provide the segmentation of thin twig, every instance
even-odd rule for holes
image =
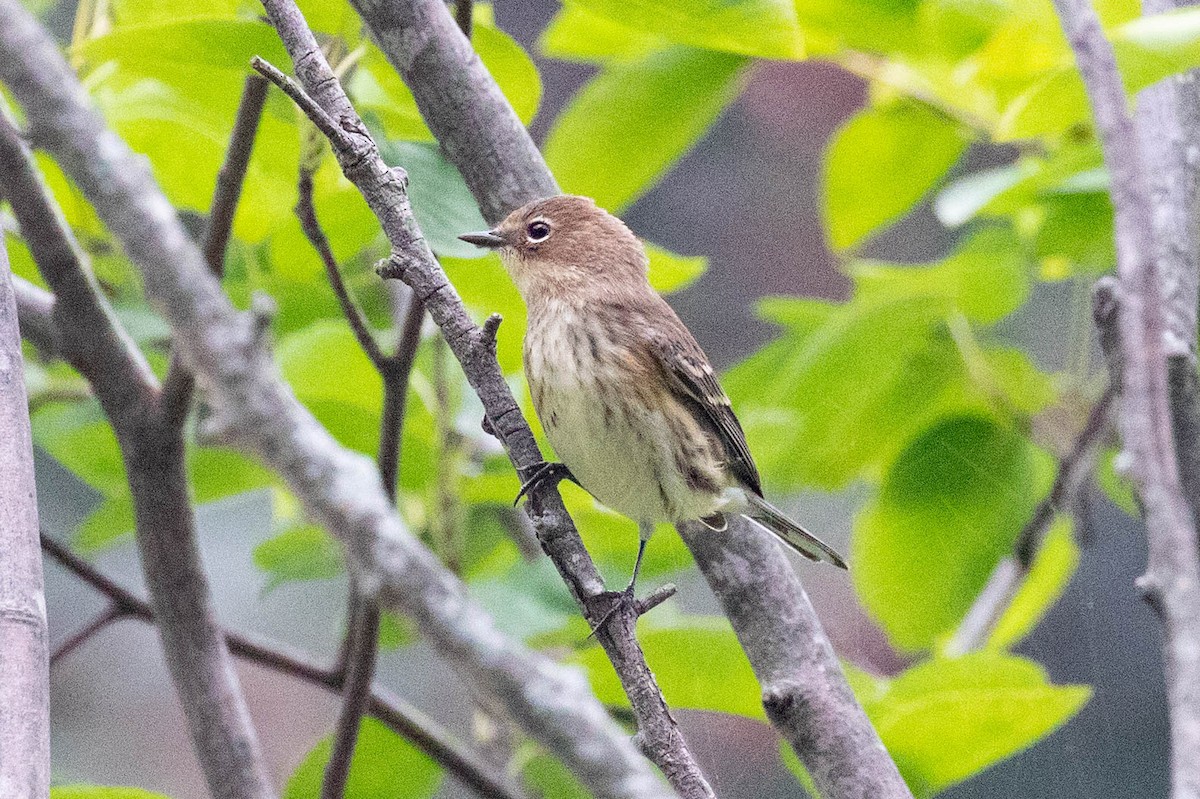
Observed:
[[[404,737],[486,799],[521,799],[520,793],[477,755],[467,749],[448,732],[395,695],[380,687],[374,687],[370,694],[369,712],[396,732]],[[239,632],[223,631],[231,652],[239,658],[318,686],[335,694],[343,691],[343,679],[338,669],[320,665],[306,655],[281,644]],[[154,612],[148,603],[105,575],[50,536],[41,534],[41,547],[58,563],[108,599],[113,608],[119,608],[122,616],[152,624],[156,623]]]
[[[454,5],[456,23],[466,38],[470,39],[472,35],[473,11],[473,0],[455,0]]]
[[[320,799],[341,799],[345,790],[362,719],[369,707],[378,653],[380,611],[375,597],[352,593],[350,600],[351,613],[350,626],[343,648],[344,657],[342,703],[335,729],[330,756],[323,777]]]
[[[319,104],[324,109],[312,119],[320,128],[321,118],[338,118],[342,135],[329,139],[346,176],[356,184],[379,219],[392,246],[392,255],[380,269],[382,275],[403,280],[426,306],[482,402],[492,428],[524,480],[543,462],[542,455],[496,360],[494,342],[496,321],[482,329],[473,323],[421,233],[409,206],[404,175],[383,163],[376,146],[326,63],[301,15],[288,0],[266,0],[267,14],[288,48],[311,97],[297,100],[303,110]],[[597,637],[616,667],[640,721],[638,742],[679,793],[687,797],[711,797],[713,792],[687,748],[635,637],[636,609],[626,602],[613,609],[618,594],[607,592],[554,486],[535,491],[527,504],[544,546],[591,624],[600,627]],[[304,90],[285,84],[282,75],[259,60],[255,66],[294,97]],[[465,42],[443,5],[440,10],[456,39]]]
[[[224,274],[226,253],[234,219],[245,181],[257,131],[270,84],[260,76],[252,74],[246,78],[224,160],[218,172],[203,242],[204,257],[212,273],[219,278]],[[190,408],[195,385],[195,377],[174,351],[162,387],[162,411],[170,425],[183,425]]]
[[[1110,191],[1114,207],[1119,290],[1115,310],[1107,302],[1096,318],[1104,336],[1115,339],[1120,349],[1120,427],[1125,455],[1142,503],[1148,546],[1147,571],[1138,582],[1163,624],[1163,656],[1172,739],[1171,780],[1173,799],[1196,799],[1200,794],[1200,703],[1200,576],[1195,519],[1182,487],[1175,436],[1175,417],[1168,374],[1167,285],[1176,280],[1195,281],[1195,275],[1168,277],[1163,269],[1196,269],[1195,262],[1177,266],[1157,261],[1165,233],[1159,228],[1138,133],[1131,115],[1113,49],[1089,0],[1055,0],[1056,9],[1086,88],[1111,183]]]
[[[90,622],[70,635],[60,643],[50,655],[49,666],[52,670],[63,658],[68,656],[94,636],[112,624],[124,618],[126,614],[118,607],[112,604],[99,614]]]
[[[1028,574],[1047,534],[1059,513],[1073,513],[1077,496],[1087,476],[1093,471],[1098,453],[1109,430],[1111,409],[1115,393],[1114,387],[1110,384],[1092,408],[1082,429],[1060,462],[1056,476],[1049,493],[1035,508],[1030,520],[1023,527],[1014,546],[1013,553],[1001,560],[945,648],[946,654],[956,656],[979,649],[986,643],[1000,618],[1012,602]]]
[[[51,293],[40,288],[19,276],[13,275],[12,280],[16,301],[18,320],[22,337],[35,345],[42,357],[49,358],[57,357],[59,349],[58,334],[53,317],[54,298]]]

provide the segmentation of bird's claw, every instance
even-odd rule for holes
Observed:
[[[540,488],[547,485],[556,485],[566,478],[579,485],[578,481],[567,466],[560,462],[544,462],[539,465],[531,476],[522,485],[513,503],[515,507],[523,497]]]

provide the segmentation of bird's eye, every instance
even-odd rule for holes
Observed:
[[[538,243],[544,241],[550,236],[551,228],[545,221],[538,220],[528,224],[527,231],[529,241],[533,243]]]

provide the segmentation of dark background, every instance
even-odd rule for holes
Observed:
[[[753,316],[753,300],[768,294],[793,294],[845,299],[851,288],[826,246],[817,204],[821,153],[832,132],[864,102],[863,82],[829,64],[760,64],[745,91],[692,153],[625,216],[636,232],[679,253],[708,255],[711,269],[698,283],[670,300],[719,366],[729,366],[771,338],[772,330]],[[1026,797],[1141,799],[1167,794],[1167,732],[1157,622],[1132,585],[1145,563],[1140,527],[1089,488],[1081,565],[1067,593],[1018,651],[1046,665],[1053,681],[1092,684],[1095,696],[1077,718],[1038,746],[943,794],[954,799]],[[53,762],[57,781],[139,785],[181,799],[204,797],[203,783],[151,627],[125,621],[90,642],[52,674]],[[250,494],[201,509],[202,544],[222,620],[230,627],[261,632],[331,658],[339,640],[345,591],[343,581],[286,586],[264,596],[249,553],[270,532],[268,495]],[[776,734],[763,723],[680,710],[683,729],[722,799],[803,795],[778,758]],[[337,703],[321,690],[242,664],[240,674],[267,754],[280,785],[313,744],[331,729]],[[858,608],[844,575],[804,563],[797,565],[842,657],[883,672],[904,665]],[[380,679],[466,736],[470,726],[469,686],[459,686],[427,648],[419,644],[382,657]],[[1036,353],[1047,369],[1059,365],[1068,303],[1067,290],[1043,285],[1019,318],[1006,325],[1005,335]],[[44,525],[51,533],[64,539],[97,499],[47,458],[40,458],[38,475]],[[925,261],[945,251],[951,239],[926,206],[871,245],[872,256],[901,261]],[[100,598],[53,565],[46,566],[51,635],[57,640],[102,607]],[[844,545],[861,491],[838,495],[808,494],[794,503],[836,545]],[[585,66],[540,60],[546,96],[533,132],[541,138],[554,114],[591,73]],[[495,12],[500,25],[529,48],[558,6],[545,2],[501,2]],[[101,555],[99,566],[131,586],[142,584],[132,542]],[[714,611],[708,592],[694,575],[682,581],[680,606],[691,613]],[[992,163],[1006,155],[1002,151],[975,151],[969,165]],[[471,795],[450,781],[441,791],[446,798]]]

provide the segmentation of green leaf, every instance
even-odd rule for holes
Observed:
[[[382,388],[381,379],[344,321],[340,320],[328,320],[315,323],[283,339],[277,346],[277,357],[283,374],[302,402],[316,401],[337,402],[377,414],[382,404]],[[337,380],[330,380],[330,364],[337,364]]]
[[[749,445],[769,485],[839,488],[891,459],[911,436],[949,409],[983,404],[969,396],[962,358],[942,326],[949,305],[944,297],[906,296],[891,298],[874,296],[839,306],[812,300],[773,300],[773,316],[787,312],[803,322],[729,372],[724,382],[746,432]]]
[[[1082,82],[1077,71],[1072,68],[1063,68],[1047,74],[1010,102],[1005,109],[993,132],[993,140],[999,143],[1035,138],[1061,133],[1075,125],[1090,119],[1090,108]]]
[[[958,247],[955,253],[938,263],[926,266],[893,265],[870,261],[857,262],[848,269],[864,298],[876,296],[886,299],[944,296],[973,321],[991,324],[1007,316],[1024,302],[1030,292],[1030,280],[1019,243],[1008,228],[990,227],[977,230]]]
[[[479,212],[476,202],[456,168],[443,158],[434,144],[380,141],[381,151],[387,163],[403,167],[410,177],[408,190],[414,214],[423,234],[430,246],[438,255],[467,259],[479,259],[484,253],[479,248],[460,240],[457,236],[466,232],[485,230],[489,227]]]
[[[630,27],[618,21],[593,12],[586,4],[567,1],[540,36],[538,45],[540,52],[550,57],[588,62],[603,63],[613,60],[627,60],[640,58],[670,45],[668,40],[661,35],[642,29]]]
[[[1064,261],[1082,268],[1086,273],[1101,274],[1113,268],[1116,259],[1113,208],[1107,192],[1092,193],[1065,193],[1046,195],[1041,202],[1042,220],[1034,241],[1036,253],[1044,261]],[[1070,270],[1050,270],[1068,274]]]
[[[922,4],[919,0],[796,0],[796,9],[800,25],[813,49],[836,52],[844,48],[884,53],[911,49],[918,38],[928,47],[931,42],[930,36],[921,36],[917,13]],[[955,21],[961,23],[965,17],[960,17]]]
[[[69,785],[67,786],[51,786],[50,791],[50,799],[169,799],[165,795],[131,787],[117,787],[86,785]]]
[[[493,612],[502,631],[522,639],[543,635],[560,629],[579,615],[577,608],[553,567],[546,559],[539,559],[535,562],[518,561],[501,576],[476,578],[469,585],[470,594],[484,607]]]
[[[580,91],[558,118],[544,145],[545,160],[566,192],[593,197],[600,206],[616,212],[625,207],[652,186],[670,166],[691,148],[740,90],[745,59],[721,53],[674,46],[635,61],[609,65]]]
[[[543,799],[592,799],[592,795],[560,761],[546,754],[539,754],[526,762],[522,771],[525,783],[535,791]]]
[[[81,523],[75,532],[74,545],[84,554],[94,553],[122,541],[135,531],[135,516],[130,493],[124,492],[104,499]]]
[[[1009,552],[1030,513],[1049,467],[1028,440],[990,418],[974,414],[946,417],[916,437],[889,468],[877,497],[856,517],[851,559],[854,584],[868,611],[878,620],[896,646],[909,651],[927,648],[960,620],[1000,559]]]
[[[587,0],[586,6],[589,11],[631,28],[659,35],[677,43],[703,48],[765,58],[784,59],[798,59],[804,56],[803,38],[793,0]]]
[[[900,103],[882,107],[868,108],[851,119],[835,136],[825,157],[823,181],[824,214],[832,246],[840,251],[853,247],[875,232],[903,216],[937,185],[966,149],[970,138],[959,124],[925,106],[914,103]]]
[[[1057,401],[1058,394],[1053,377],[1041,371],[1024,351],[1014,348],[990,347],[983,351],[989,375],[1015,410],[1031,416],[1048,408]]]
[[[727,621],[721,617],[680,616],[671,621],[670,626],[653,627],[647,622],[640,626],[638,638],[669,706],[723,712],[765,720],[761,699],[761,690],[747,659]],[[594,691],[602,702],[626,706],[628,701],[610,661],[600,647],[591,647],[577,656],[577,661],[586,669]]]
[[[338,576],[343,572],[343,560],[341,548],[322,528],[311,525],[302,525],[288,530],[256,546],[253,553],[253,559],[256,566],[267,574],[267,581],[263,589],[264,594],[286,583],[328,579]]]
[[[233,71],[245,76],[252,56],[258,55],[275,64],[289,64],[290,60],[277,33],[266,22],[231,19],[186,19],[121,26],[102,36],[87,40],[75,48],[75,53],[93,65],[114,59],[124,67],[136,67],[143,75],[175,70],[215,68]]]
[[[362,723],[344,795],[345,799],[419,799],[432,796],[441,782],[442,770],[426,755],[375,719],[367,718]],[[282,799],[318,799],[324,771],[332,748],[331,738],[325,738],[310,752],[289,779]]]
[[[941,224],[951,228],[958,227],[973,219],[994,199],[1021,182],[1027,175],[1028,170],[1018,163],[975,172],[956,180],[939,192],[934,202],[934,210]]]
[[[1079,548],[1074,539],[1070,516],[1059,516],[1050,528],[1029,572],[1017,593],[996,624],[988,641],[988,648],[1003,649],[1011,648],[1032,631],[1065,590],[1079,562]]]
[[[32,430],[35,443],[68,470],[106,497],[125,493],[127,489],[125,469],[115,435],[98,404],[94,402],[81,402],[72,404],[58,403],[41,408],[32,416]]]
[[[897,765],[916,793],[925,795],[945,789],[1036,743],[1075,715],[1091,696],[1087,686],[1050,684],[1044,671],[1036,664],[1022,658],[996,653],[980,653],[957,659],[935,659],[916,666],[891,681],[884,696],[866,704],[866,710]]]
[[[1133,93],[1165,77],[1200,66],[1200,10],[1193,8],[1179,8],[1162,13],[1136,17],[1116,27],[1108,33],[1128,92]]]
[[[380,615],[379,638],[378,648],[384,652],[392,651],[400,648],[415,640],[417,633],[415,626],[410,620],[393,612],[385,611]]]
[[[684,256],[678,255],[648,242],[643,242],[649,259],[649,279],[653,288],[660,293],[668,293],[685,288],[690,285],[707,270],[707,259],[702,256]]]
[[[494,312],[500,314],[503,320],[497,334],[497,353],[500,364],[506,375],[521,372],[523,357],[523,342],[527,317],[525,305],[518,291],[498,258],[493,253],[484,258],[471,260],[444,258],[442,264],[462,299],[477,321],[481,321]]]

